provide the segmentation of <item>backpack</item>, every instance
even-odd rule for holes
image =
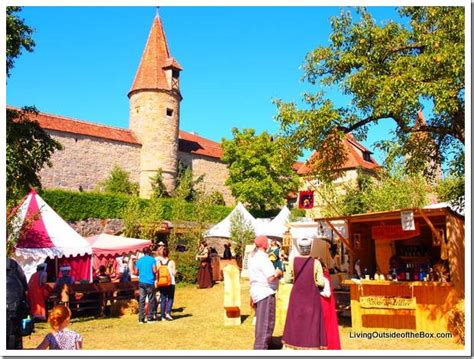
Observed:
[[[169,260],[165,263],[161,263],[161,264],[158,269],[158,274],[157,287],[166,287],[171,285],[172,280],[171,279],[171,275],[168,266]]]

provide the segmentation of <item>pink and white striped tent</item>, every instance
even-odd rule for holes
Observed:
[[[57,260],[55,264],[71,266],[71,275],[77,280],[91,280],[91,261],[92,249],[90,243],[81,236],[48,205],[33,189],[25,198],[17,210],[13,223],[13,233],[20,233],[15,249],[14,257],[24,270],[27,280],[36,270],[36,266],[48,258]]]

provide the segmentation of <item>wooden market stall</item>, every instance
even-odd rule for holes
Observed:
[[[347,280],[343,283],[350,286],[352,328],[358,330],[365,328],[390,328],[420,330],[431,332],[446,332],[448,328],[448,313],[464,295],[465,254],[464,247],[464,217],[447,207],[441,208],[400,210],[354,215],[346,217],[316,219],[330,225],[332,221],[344,219],[347,224],[347,235],[335,231],[350,253],[350,273],[352,277],[356,276],[354,265],[358,260],[363,279]]]

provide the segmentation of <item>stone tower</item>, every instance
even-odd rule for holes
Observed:
[[[182,99],[179,88],[179,75],[182,68],[170,54],[161,21],[158,14],[154,19],[140,63],[131,89],[128,94],[130,113],[130,128],[142,146],[140,158],[140,197],[150,197],[151,191],[151,185],[150,178],[154,176],[160,168],[163,172],[163,182],[170,193],[175,187],[178,159],[178,147],[180,104]]]

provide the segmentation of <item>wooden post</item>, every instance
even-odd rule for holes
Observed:
[[[240,284],[240,275],[239,271],[236,267],[231,265],[226,265],[223,270],[224,276],[224,325],[228,326],[237,325],[241,325],[241,318],[240,309],[241,305]]]

